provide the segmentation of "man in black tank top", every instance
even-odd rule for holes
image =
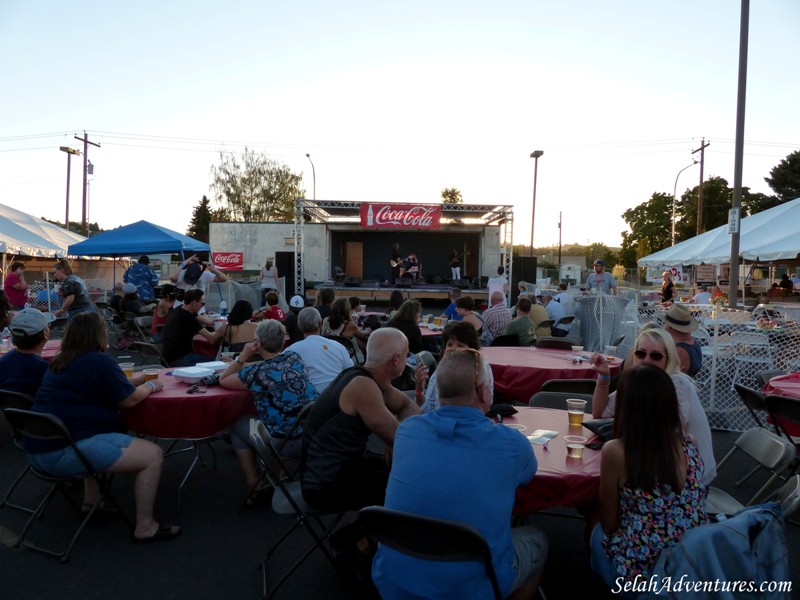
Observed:
[[[388,461],[396,430],[400,421],[419,412],[418,407],[402,392],[391,385],[391,381],[399,376],[405,368],[408,343],[402,332],[392,328],[382,328],[371,334],[367,346],[367,363],[362,367],[353,367],[342,372],[316,401],[305,428],[302,486],[303,495],[307,502],[321,509],[357,509],[367,505],[383,503],[389,471]],[[367,453],[367,440],[374,432],[387,446],[387,458]]]

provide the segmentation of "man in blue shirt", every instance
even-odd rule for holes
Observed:
[[[12,334],[12,340],[15,348],[0,357],[0,388],[25,394],[33,398],[37,392],[48,366],[47,362],[41,358],[42,351],[49,337],[48,321],[44,314],[35,308],[26,308],[16,314],[12,320],[9,328]]]
[[[149,266],[150,260],[148,256],[144,255],[139,258],[137,263],[129,267],[122,276],[125,283],[130,283],[136,286],[140,299],[146,303],[154,300],[154,287],[158,286],[158,278]]]
[[[442,316],[446,318],[451,321],[459,321],[464,318],[460,315],[459,315],[456,309],[456,300],[461,297],[461,290],[458,288],[452,288],[450,292],[449,297],[451,301],[450,305],[448,306]]]
[[[511,528],[510,523],[516,488],[532,479],[538,466],[530,443],[521,432],[494,423],[484,416],[492,402],[488,364],[473,350],[453,350],[445,355],[436,371],[441,408],[426,415],[411,417],[400,424],[395,436],[393,461],[385,502],[387,508],[444,519],[466,522],[476,527],[489,544],[500,589],[505,598],[529,598],[535,595],[546,559],[548,543],[542,531],[534,527]],[[492,598],[491,585],[482,564],[474,562],[434,562],[413,558],[381,545],[373,563],[373,578],[384,600],[404,598]]]

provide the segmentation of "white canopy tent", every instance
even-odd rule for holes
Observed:
[[[800,198],[791,201],[742,219],[740,225],[740,258],[751,261],[766,262],[782,262],[793,263],[800,259]],[[680,243],[639,259],[638,263],[640,267],[649,266],[653,267],[677,265],[726,264],[730,263],[730,236],[727,232],[727,224]]]

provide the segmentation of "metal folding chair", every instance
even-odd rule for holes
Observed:
[[[561,338],[549,336],[540,336],[535,341],[535,347],[540,348],[546,348],[570,350],[573,345],[577,345],[576,341],[570,338]]]
[[[540,389],[541,392],[564,392],[572,394],[583,394],[592,396],[596,385],[596,379],[552,379],[545,382]]]
[[[529,401],[529,406],[533,407],[548,408],[563,410],[567,410],[566,399],[579,399],[587,401],[585,412],[591,415],[592,409],[592,395],[568,392],[545,391],[541,391],[534,394]]]
[[[15,408],[24,410],[28,410],[32,407],[33,399],[27,395],[22,393],[9,390],[0,389],[0,410],[4,411],[10,408]],[[0,507],[6,506],[30,513],[34,512],[32,508],[11,502],[10,498],[16,487],[30,470],[30,464],[26,464],[22,471],[20,472],[11,484],[0,502]],[[19,436],[15,435],[13,441],[15,446],[21,451],[23,450],[22,440]]]

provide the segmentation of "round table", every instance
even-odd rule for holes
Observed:
[[[776,395],[800,399],[800,373],[790,373],[785,375],[774,377],[769,380],[762,390],[765,395]],[[792,423],[783,423],[784,428],[791,436],[800,436],[800,425]]]
[[[59,340],[48,340],[45,345],[42,351],[41,356],[45,361],[51,361],[60,350],[61,346],[62,340],[58,339]]]
[[[517,407],[518,414],[503,419],[504,424],[515,423],[524,425],[527,429],[521,433],[528,436],[538,429],[554,430],[559,433],[547,443],[547,451],[542,444],[532,444],[538,465],[535,477],[527,484],[517,488],[514,510],[514,515],[527,515],[543,509],[555,506],[567,506],[572,507],[589,506],[597,503],[599,491],[601,451],[585,448],[581,459],[568,458],[564,435],[582,435],[591,442],[595,435],[583,427],[569,427],[567,410],[521,407]]]
[[[495,390],[516,401],[527,404],[532,396],[541,389],[543,383],[551,379],[596,379],[596,373],[587,359],[577,363],[572,362],[573,353],[569,350],[546,349],[531,347],[486,347],[481,349],[481,354],[490,365],[493,372]],[[617,372],[621,364],[620,360],[614,357],[609,357],[612,374]]]

